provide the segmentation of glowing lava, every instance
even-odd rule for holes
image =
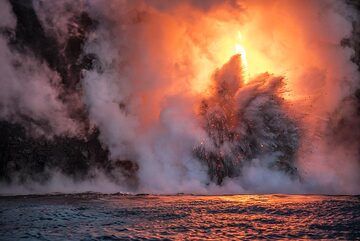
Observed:
[[[250,76],[249,77],[248,64],[247,59],[246,52],[245,48],[240,44],[243,38],[240,32],[238,32],[238,39],[239,43],[235,45],[235,54],[240,54],[241,58],[242,67],[242,71],[245,85],[249,80]]]

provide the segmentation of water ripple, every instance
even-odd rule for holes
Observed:
[[[195,239],[206,240],[280,239],[333,239],[360,240],[360,196],[328,196],[296,195],[245,195],[223,196],[158,196],[146,195],[136,196],[124,195],[78,194],[76,195],[19,196],[15,197],[0,197],[0,240],[173,240]]]

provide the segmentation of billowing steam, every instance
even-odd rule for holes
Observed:
[[[204,1],[200,0],[174,1],[147,0],[109,1],[102,0],[86,1],[29,1],[11,0],[0,2],[0,57],[1,63],[0,116],[2,168],[1,193],[16,192],[78,191],[120,191],[166,193],[188,192],[199,193],[287,192],[324,193],[360,193],[360,106],[358,61],[359,37],[358,12],[351,4],[344,1],[288,1],[282,0],[260,1],[254,0]],[[29,154],[19,153],[25,149]]]

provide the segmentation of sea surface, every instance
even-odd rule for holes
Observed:
[[[360,240],[360,196],[329,196],[307,195],[251,195],[205,196],[178,195],[172,196],[136,195],[83,193],[67,195],[63,194],[52,195],[0,197],[0,240],[241,240],[264,239],[325,239]]]

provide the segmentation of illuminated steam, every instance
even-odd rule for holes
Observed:
[[[13,13],[15,0],[1,2],[1,24],[0,53],[1,65],[0,120],[23,125],[29,135],[36,137],[64,137],[86,139],[98,130],[98,137],[110,160],[104,171],[97,167],[85,178],[75,181],[58,171],[48,170],[54,176],[47,183],[18,185],[14,181],[2,188],[4,193],[17,186],[20,193],[30,185],[36,191],[72,190],[63,187],[74,181],[81,191],[124,191],[162,193],[192,192],[196,193],[293,192],[360,193],[359,129],[360,119],[357,109],[360,102],[354,97],[359,84],[358,66],[350,61],[355,49],[340,43],[352,36],[353,26],[358,20],[356,11],[342,1],[246,1],[203,1],[199,0],[177,1],[140,0],[130,1],[108,1],[102,0],[73,2],[66,0],[53,2],[37,0],[29,7],[34,9],[44,37],[56,50],[57,62],[52,64],[46,52],[31,51],[36,47],[12,41],[21,37],[16,31],[18,13]]]

